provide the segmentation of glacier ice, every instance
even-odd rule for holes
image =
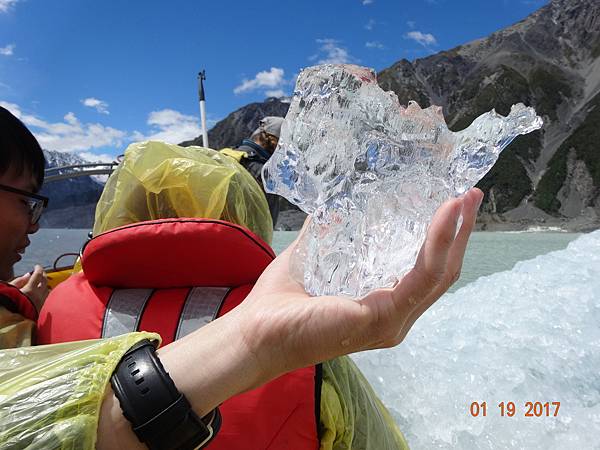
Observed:
[[[404,342],[394,349],[371,351],[352,356],[390,410],[413,449],[528,449],[600,449],[600,291],[600,230],[577,238],[565,249],[517,263],[512,270],[483,277],[451,294],[446,294],[417,321]],[[525,417],[525,405],[527,401],[562,402],[557,417]],[[468,410],[473,401],[488,403],[487,417],[472,417]],[[501,417],[498,405],[501,401],[515,403],[518,413],[513,417]]]
[[[479,117],[465,130],[452,133],[447,127],[440,107],[421,108],[413,101],[405,108],[400,105],[396,95],[379,89],[373,70],[351,65],[322,65],[303,70],[299,76],[290,108],[283,126],[278,148],[263,169],[263,179],[267,191],[283,196],[314,217],[292,256],[291,269],[293,275],[311,295],[338,294],[359,297],[376,288],[390,286],[413,266],[434,212],[446,199],[463,194],[485,175],[495,162],[501,150],[520,134],[525,134],[541,127],[542,122],[533,109],[519,104],[513,106],[508,118],[491,111]]]

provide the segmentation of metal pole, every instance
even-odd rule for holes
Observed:
[[[202,144],[204,148],[209,148],[208,137],[206,123],[205,97],[203,81],[206,80],[205,70],[198,73],[199,87],[199,98],[200,110],[201,122],[202,140]]]

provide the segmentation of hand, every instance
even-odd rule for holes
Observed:
[[[17,277],[9,283],[16,287],[32,301],[38,313],[39,313],[49,293],[46,274],[41,265],[35,265],[33,272]]]
[[[291,370],[357,351],[395,346],[403,340],[414,323],[459,277],[465,251],[483,195],[479,189],[472,189],[460,198],[448,200],[438,210],[434,216],[414,268],[392,288],[375,290],[358,301],[336,296],[310,297],[289,275],[289,263],[293,245],[275,259],[259,279],[249,296],[233,313],[239,314],[248,320],[239,320],[245,345],[254,358],[258,373],[272,377]],[[456,233],[457,222],[462,212],[463,220],[460,230]],[[257,383],[266,381],[260,378]]]

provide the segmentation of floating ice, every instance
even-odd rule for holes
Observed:
[[[377,85],[375,73],[368,69],[350,65],[326,65],[305,69],[300,75],[277,149],[262,171],[267,191],[282,195],[314,217],[291,261],[293,274],[312,295],[340,294],[358,297],[378,287],[390,286],[413,266],[433,214],[443,201],[466,192],[493,166],[501,150],[520,134],[525,134],[541,127],[542,122],[533,109],[520,104],[513,106],[507,118],[492,111],[480,116],[465,130],[455,133],[448,130],[440,107],[421,108],[412,101],[407,108],[401,107],[395,93],[382,91]]]
[[[481,278],[452,294],[446,294],[421,317],[402,344],[394,349],[359,353],[353,357],[391,411],[413,450],[430,449],[528,449],[600,449],[600,302],[600,230],[580,237],[565,249],[519,263],[512,270]],[[557,417],[526,417],[526,402],[562,402]],[[487,401],[487,416],[472,417],[469,411],[470,403]],[[512,417],[501,417],[498,403],[515,402],[516,414]]]

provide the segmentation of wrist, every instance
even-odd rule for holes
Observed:
[[[251,293],[242,304],[237,308],[240,318],[238,325],[239,331],[239,338],[246,358],[250,360],[246,364],[251,364],[254,368],[256,375],[255,381],[251,387],[257,387],[283,374],[300,367],[296,362],[297,353],[289,348],[290,336],[293,332],[284,316],[279,316],[276,311],[265,310],[264,306],[257,308],[252,306]]]
[[[243,321],[234,310],[182,339],[174,342],[158,351],[160,359],[178,388],[188,399],[197,415],[203,416],[230,397],[250,389],[262,383],[263,373],[245,346],[240,325]]]

